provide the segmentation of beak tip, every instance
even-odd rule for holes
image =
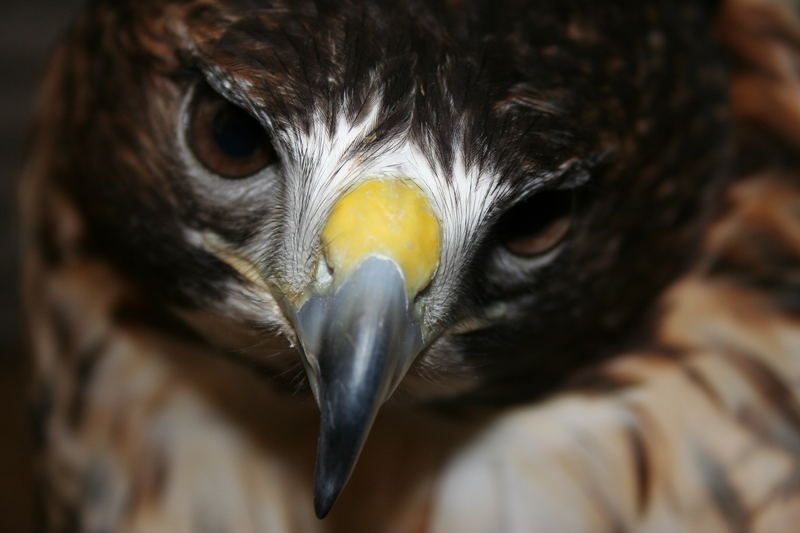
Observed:
[[[331,401],[329,397],[324,397],[321,421],[314,476],[314,506],[317,517],[322,518],[326,516],[334,504],[353,471],[375,416],[375,408],[366,410],[347,402],[341,404]],[[349,417],[346,423],[334,424],[330,408],[337,412],[346,413]],[[369,401],[368,405],[374,405],[374,401]]]
[[[334,468],[332,472],[327,466],[324,458],[318,457],[315,475],[314,500],[314,507],[317,518],[322,519],[329,513],[348,478],[352,466],[344,470],[340,468]]]
[[[320,489],[319,483],[315,488],[314,503],[314,507],[315,513],[318,519],[324,519],[330,511],[338,495],[338,491],[331,492]]]

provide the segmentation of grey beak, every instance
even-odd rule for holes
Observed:
[[[332,294],[310,297],[296,314],[297,333],[304,352],[304,363],[321,412],[321,422],[315,471],[315,510],[318,517],[323,518],[329,511],[352,472],[380,406],[387,400],[423,346],[420,326],[413,316],[401,271],[394,261],[380,256],[370,256],[362,262]]]

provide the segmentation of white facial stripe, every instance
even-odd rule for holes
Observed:
[[[374,142],[370,147],[370,153],[364,156],[356,147],[368,141],[377,124],[378,108],[374,104],[359,124],[350,124],[344,114],[337,117],[335,129],[332,136],[323,118],[318,114],[308,134],[297,131],[287,134],[283,140],[292,152],[285,162],[287,213],[288,217],[284,245],[288,269],[284,274],[290,284],[299,286],[308,282],[313,265],[305,264],[313,257],[318,245],[318,236],[334,204],[344,192],[363,179],[385,176],[401,177],[415,181],[428,196],[442,226],[442,255],[438,272],[429,291],[422,297],[428,307],[441,308],[460,277],[460,273],[493,206],[510,191],[493,172],[467,166],[463,155],[461,135],[458,128],[453,139],[454,155],[452,169],[435,169],[424,147],[415,143],[404,134],[392,138],[373,152]]]
[[[357,161],[348,161],[344,155],[351,151],[355,143],[361,142],[374,129],[378,110],[374,105],[359,125],[355,126],[348,123],[344,116],[337,117],[334,135],[329,135],[327,123],[320,113],[315,113],[309,134],[294,130],[282,134],[284,144],[290,148],[284,159],[288,220],[286,251],[290,254],[287,258],[289,265],[308,266],[303,263],[318,236],[335,199],[343,192],[357,182],[361,172]],[[305,272],[298,272],[302,277]]]

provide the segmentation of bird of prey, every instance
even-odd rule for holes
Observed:
[[[96,533],[471,532],[792,532],[800,519],[800,30],[795,4],[773,0],[642,0],[636,3],[562,0],[93,0],[56,49],[46,77],[21,188],[24,235],[24,299],[36,375],[33,386],[43,531]]]

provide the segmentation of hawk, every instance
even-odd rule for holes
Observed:
[[[411,0],[403,2],[332,0],[93,0],[53,54],[22,180],[26,321],[37,371],[33,386],[44,532],[413,532],[790,531],[800,517],[800,280],[800,126],[800,29],[793,4],[769,0],[598,2],[575,0]]]

